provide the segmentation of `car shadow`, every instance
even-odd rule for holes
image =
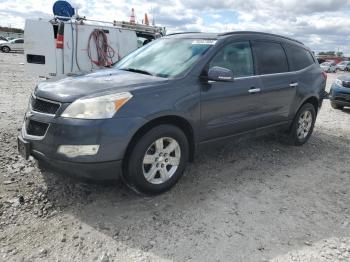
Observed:
[[[236,139],[223,145],[219,144],[199,153],[194,163],[189,164],[184,176],[172,190],[161,195],[150,197],[136,195],[119,182],[107,185],[91,184],[67,177],[43,173],[48,187],[48,198],[52,203],[94,230],[109,237],[110,241],[104,244],[112,256],[118,256],[118,251],[122,248],[132,248],[148,256],[151,260],[168,259],[184,261],[193,258],[197,260],[214,260],[230,257],[233,261],[247,257],[259,260],[262,256],[271,257],[281,251],[289,251],[291,247],[300,245],[305,238],[312,240],[322,239],[334,234],[347,232],[332,219],[332,213],[337,212],[348,205],[339,199],[330,186],[335,181],[341,185],[337,190],[348,190],[349,184],[346,166],[334,166],[333,159],[344,160],[349,153],[349,140],[316,131],[308,143],[301,147],[286,146],[274,134],[261,137]]]

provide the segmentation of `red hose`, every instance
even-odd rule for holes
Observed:
[[[115,63],[112,60],[115,55],[115,51],[108,43],[108,39],[106,34],[103,30],[99,29],[94,29],[92,33],[90,34],[88,42],[88,57],[90,58],[91,62],[98,66],[102,67],[106,67],[110,66]],[[97,55],[97,60],[92,59],[91,48],[91,39],[94,42]]]

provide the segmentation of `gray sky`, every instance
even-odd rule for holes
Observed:
[[[156,0],[152,1],[142,0],[110,1],[82,0],[71,0],[72,5],[79,7],[79,14],[87,16],[87,18],[111,21],[116,20],[129,20],[131,7],[135,7],[137,21],[142,21],[144,13],[148,13],[150,19],[155,18],[156,24],[166,26],[169,32],[189,31],[218,32],[242,30],[249,30],[269,32],[289,36],[300,40],[317,52],[322,51],[335,51],[339,50],[350,55],[350,0],[229,0]],[[52,6],[55,1],[49,0],[0,0],[0,26],[23,27],[26,18],[52,18]]]

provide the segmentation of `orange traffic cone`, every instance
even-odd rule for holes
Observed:
[[[145,13],[144,22],[145,25],[149,25],[149,21],[148,18],[147,13]]]
[[[135,17],[134,8],[132,8],[131,13],[130,19],[130,23],[135,24]]]

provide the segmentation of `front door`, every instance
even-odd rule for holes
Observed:
[[[259,118],[259,112],[263,102],[261,99],[261,85],[260,78],[254,75],[254,66],[252,52],[249,41],[230,43],[223,47],[214,57],[209,64],[209,68],[217,66],[232,70],[234,77],[234,81],[230,82],[209,81],[202,84],[201,93],[201,141],[204,141],[227,136],[256,128],[263,125]]]

